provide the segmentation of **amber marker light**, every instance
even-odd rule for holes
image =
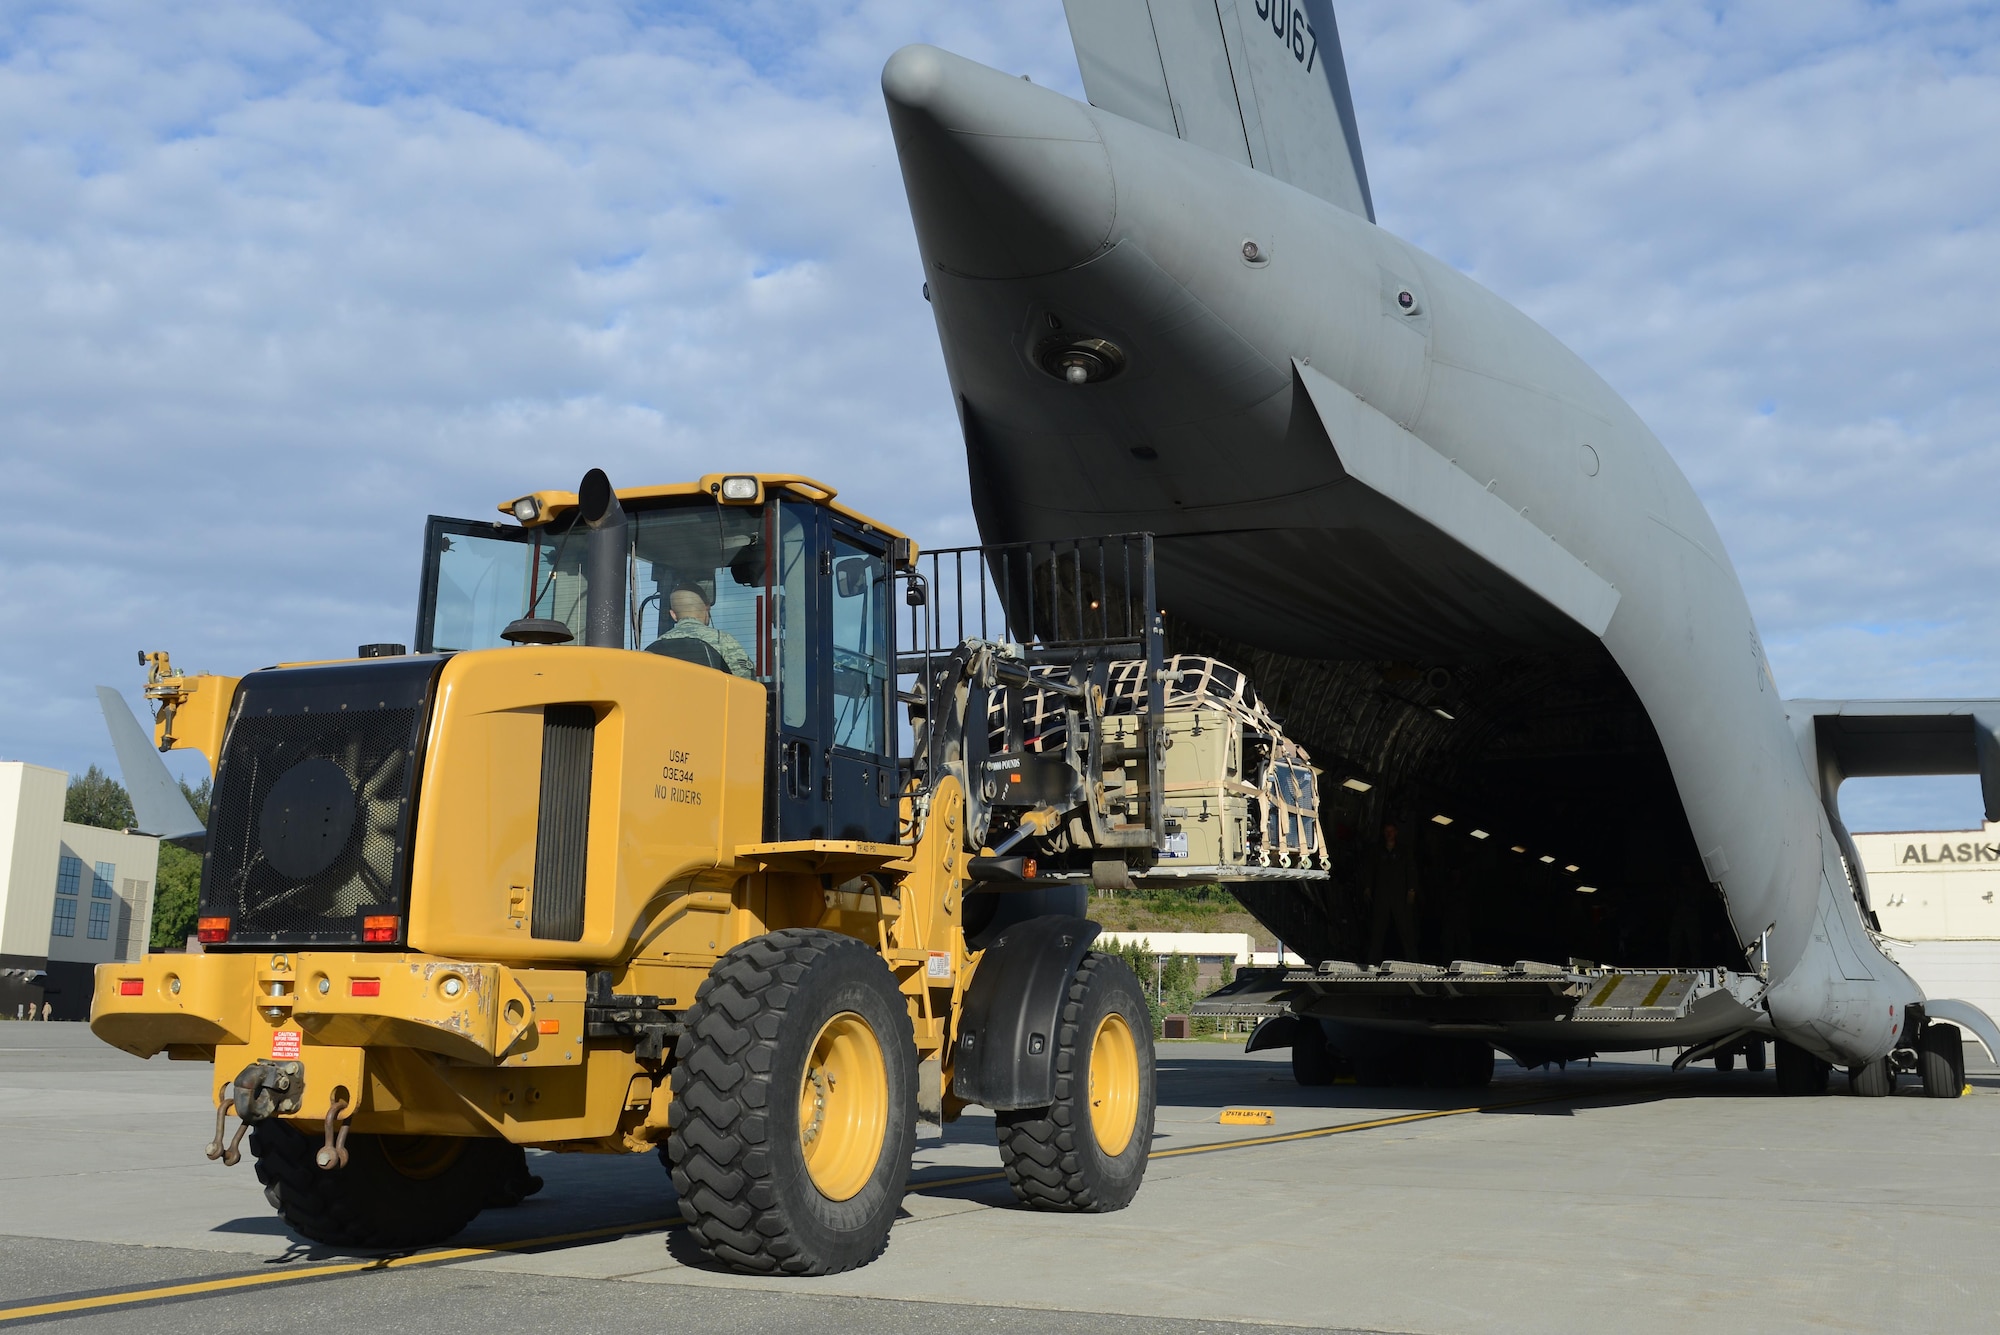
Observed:
[[[370,943],[393,943],[398,937],[400,926],[400,917],[395,915],[369,915],[364,918],[363,929],[363,941]]]
[[[204,944],[225,943],[229,940],[231,928],[231,920],[228,916],[198,917],[197,928],[198,941]]]

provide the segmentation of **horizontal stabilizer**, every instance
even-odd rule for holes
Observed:
[[[98,686],[97,692],[140,832],[196,849],[205,841],[206,826],[191,808],[180,788],[147,738],[123,697],[113,688]]]
[[[1374,214],[1331,0],[1065,0],[1065,8],[1086,92],[1092,105],[1203,147],[1373,220]]]
[[[1603,636],[1621,597],[1618,591],[1545,532],[1421,440],[1327,376],[1295,360],[1294,368],[1348,477],[1432,527],[1535,594],[1595,636]]]
[[[2000,729],[2000,699],[1973,700],[1791,700],[1784,705],[1794,723],[1812,719],[1824,790],[1832,790],[1847,778],[1979,775],[1986,820],[2000,822],[2000,745],[1996,745],[1996,729]]]

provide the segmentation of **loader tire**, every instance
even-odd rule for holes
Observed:
[[[1942,1023],[1926,1023],[1920,1035],[1918,1051],[1918,1071],[1925,1096],[1933,1098],[1958,1098],[1965,1088],[1963,1048],[1959,1030],[1954,1026]]]
[[[913,1029],[897,983],[877,952],[854,938],[816,929],[786,929],[749,940],[717,960],[687,1013],[672,1078],[671,1131],[662,1152],[692,1235],[709,1259],[744,1274],[822,1275],[853,1269],[882,1253],[902,1198],[914,1148],[917,1087]]]
[[[1115,956],[1091,951],[1072,975],[1058,1020],[1055,1101],[1048,1107],[996,1112],[997,1136],[1003,1167],[1017,1200],[1033,1209],[1064,1212],[1107,1212],[1125,1207],[1137,1192],[1145,1173],[1154,1123],[1155,1069],[1150,1018],[1142,989],[1126,962]]]
[[[350,1134],[348,1165],[325,1171],[314,1161],[324,1137],[300,1131],[285,1122],[270,1120],[252,1126],[250,1144],[255,1170],[267,1200],[290,1228],[308,1239],[332,1246],[372,1249],[401,1249],[431,1245],[459,1233],[485,1207],[515,1204],[542,1185],[526,1171],[524,1151],[509,1142],[485,1138]]]

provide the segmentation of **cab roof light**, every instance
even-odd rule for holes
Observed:
[[[1490,833],[1482,829],[1475,828],[1469,832],[1471,838],[1483,840],[1490,837]]]
[[[1553,864],[1555,860],[1553,856],[1547,855],[1542,855],[1539,860],[1545,864]]]
[[[1518,854],[1524,854],[1528,851],[1524,845],[1515,845],[1510,847],[1512,851]]]
[[[757,499],[760,489],[759,479],[754,476],[728,476],[721,481],[719,492],[720,498],[726,502],[743,503],[753,502]]]
[[[1453,824],[1453,818],[1443,814],[1436,814],[1431,818],[1432,822],[1442,826],[1448,826]]]
[[[537,497],[530,495],[519,498],[511,503],[510,509],[515,518],[522,524],[533,524],[541,515],[541,503]]]
[[[1576,887],[1577,893],[1590,894],[1595,893],[1597,888],[1593,886],[1581,885]]]
[[[1373,785],[1363,780],[1356,778],[1348,778],[1343,781],[1342,786],[1357,793],[1364,793],[1370,791]]]
[[[364,917],[363,928],[363,941],[370,943],[392,943],[397,940],[400,930],[400,917],[396,915],[369,915]]]
[[[229,916],[198,917],[197,928],[198,941],[204,944],[225,943],[229,940],[231,929],[231,920]]]

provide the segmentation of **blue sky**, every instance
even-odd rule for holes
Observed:
[[[628,484],[749,466],[810,472],[933,543],[972,536],[963,460],[876,81],[888,53],[922,39],[1080,95],[1059,0],[941,6],[910,3],[276,5],[0,3],[0,459],[10,521],[0,528],[0,755],[75,769],[109,759],[90,686],[136,684],[135,649],[170,648],[183,666],[230,672],[410,636],[422,516],[486,514],[498,499],[601,467]],[[2000,490],[2000,13],[1971,3],[1564,3],[1522,0],[1350,0],[1337,6],[1380,221],[1511,299],[1586,356],[1650,421],[1717,516],[1788,695],[2000,695],[2000,551],[1990,514]],[[1892,827],[1976,820],[1970,780],[1850,788],[1858,825]]]

